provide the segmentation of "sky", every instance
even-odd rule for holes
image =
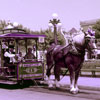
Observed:
[[[23,25],[25,27],[29,28],[34,31],[44,30],[48,28],[48,24],[50,19],[52,19],[52,15],[53,13],[57,13],[58,15],[58,20],[59,18],[62,24],[62,28],[66,30],[66,31],[69,30],[74,27],[77,29],[80,27],[80,21],[83,21],[95,19],[100,19],[100,0],[0,0],[0,20],[10,20],[12,22],[16,22]]]

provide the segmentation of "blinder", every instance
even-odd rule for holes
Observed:
[[[85,42],[88,43],[90,41],[91,37],[92,36],[86,35],[85,38]]]
[[[95,37],[94,36],[86,35],[85,38],[85,42],[87,43],[91,41],[93,43],[95,43]]]

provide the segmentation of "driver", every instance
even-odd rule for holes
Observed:
[[[22,55],[22,52],[19,52],[18,56],[18,60],[17,58],[18,62],[23,62],[24,59]]]
[[[16,62],[15,57],[15,55],[13,51],[13,48],[9,48],[9,50],[8,48],[4,54],[4,57],[8,58],[7,57],[9,58],[9,63],[15,63]]]
[[[14,72],[15,68],[15,64],[14,64],[16,61],[15,56],[16,58],[16,56],[13,51],[14,49],[15,48],[10,48],[5,50],[7,51],[4,53],[4,66],[5,66],[9,68],[10,72]]]

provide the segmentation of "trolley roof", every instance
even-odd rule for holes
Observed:
[[[46,35],[41,35],[33,34],[29,34],[17,33],[6,33],[8,34],[4,34],[0,35],[0,38],[21,38],[19,39],[26,38],[33,38],[46,37]]]
[[[46,35],[42,34],[32,34],[24,32],[18,32],[20,31],[15,32],[11,31],[12,32],[8,32],[0,35],[0,39],[5,38],[10,38],[21,39],[34,38],[44,37],[45,39]]]

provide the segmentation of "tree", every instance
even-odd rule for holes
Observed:
[[[7,22],[4,20],[0,20],[0,28],[1,30],[5,28],[7,26]]]
[[[95,31],[95,36],[97,39],[100,38],[100,20],[98,21],[97,22],[93,27],[93,28]]]

